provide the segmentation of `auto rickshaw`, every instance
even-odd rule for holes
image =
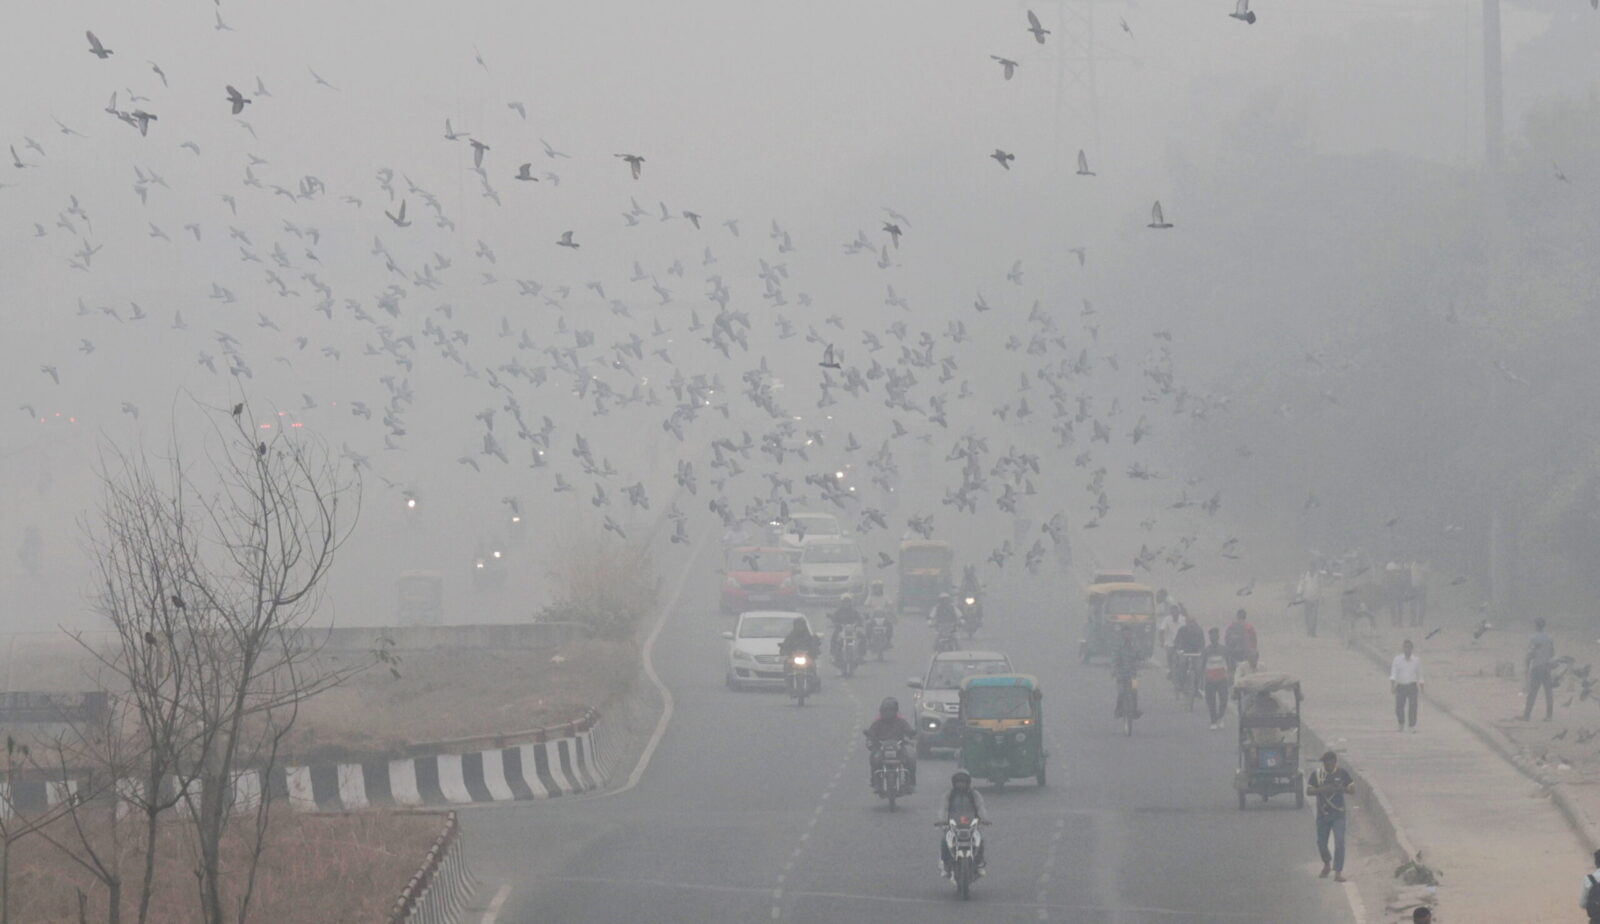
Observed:
[[[986,779],[998,786],[1011,780],[1032,776],[1039,786],[1045,786],[1047,753],[1043,744],[1041,694],[1037,679],[1027,674],[970,675],[961,683],[960,694],[961,739],[957,765],[977,778]]]
[[[1151,658],[1155,650],[1156,593],[1150,586],[1131,582],[1091,584],[1087,597],[1087,613],[1084,636],[1080,643],[1080,657],[1086,664],[1093,656],[1112,656],[1121,644],[1120,635],[1123,626],[1133,627],[1135,638],[1143,657]]]
[[[903,613],[909,611],[927,613],[937,602],[939,594],[950,590],[953,584],[953,551],[949,543],[935,540],[905,540],[900,545],[898,564],[898,584],[897,609]]]
[[[1300,766],[1300,706],[1302,698],[1300,683],[1295,677],[1279,672],[1254,672],[1239,675],[1232,684],[1239,729],[1239,762],[1234,781],[1240,810],[1246,807],[1248,794],[1259,794],[1264,802],[1273,795],[1293,792],[1297,809],[1304,806],[1304,776]]]

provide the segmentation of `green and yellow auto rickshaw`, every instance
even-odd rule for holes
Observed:
[[[960,692],[961,742],[958,756],[959,766],[977,778],[986,779],[998,786],[1010,780],[1031,777],[1041,786],[1045,786],[1047,753],[1043,744],[1041,693],[1036,677],[1024,674],[971,675],[962,682]]]
[[[898,587],[897,608],[902,613],[909,611],[926,614],[937,603],[939,594],[950,591],[953,585],[953,550],[949,543],[935,540],[906,540],[901,543],[898,564]]]
[[[1142,657],[1151,658],[1155,651],[1156,593],[1150,586],[1131,582],[1092,584],[1088,590],[1085,629],[1080,645],[1080,657],[1086,664],[1092,656],[1112,656],[1121,644],[1120,635],[1123,627],[1132,627]]]

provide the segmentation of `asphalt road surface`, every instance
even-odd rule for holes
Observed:
[[[971,647],[1005,651],[1017,670],[1038,675],[1044,690],[1044,726],[1050,755],[1048,788],[1017,782],[984,792],[995,825],[986,830],[989,871],[963,903],[939,874],[934,808],[955,765],[947,757],[922,760],[918,790],[892,815],[867,786],[867,758],[860,733],[885,695],[896,695],[911,718],[907,678],[925,671],[932,634],[915,619],[902,619],[888,663],[869,663],[847,681],[823,663],[824,691],[799,709],[783,694],[725,690],[727,618],[717,614],[714,544],[689,565],[705,578],[691,577],[654,647],[654,665],[675,698],[675,714],[639,785],[626,793],[465,810],[464,819],[481,896],[494,897],[497,922],[620,922],[881,921],[1252,922],[1347,923],[1353,916],[1341,887],[1317,878],[1312,815],[1285,796],[1240,812],[1231,785],[1237,730],[1209,731],[1202,702],[1192,714],[1176,703],[1153,668],[1141,680],[1143,716],[1130,739],[1112,720],[1113,685],[1103,662],[1084,667],[1075,659],[1080,607],[1065,579],[1020,578],[989,591],[984,629]]]

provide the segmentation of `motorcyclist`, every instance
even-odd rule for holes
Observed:
[[[963,576],[959,591],[964,602],[970,601],[976,620],[981,621],[981,585],[978,579],[975,566],[968,565],[963,568]]]
[[[951,788],[937,808],[936,823],[942,827],[955,819],[966,817],[977,823],[987,823],[988,819],[982,795],[973,788],[971,774],[964,770],[958,770],[951,776]],[[951,874],[951,856],[945,838],[941,836],[941,873],[948,879]],[[975,857],[980,876],[985,868],[984,843],[979,841]]]
[[[841,649],[840,638],[842,630],[847,625],[861,626],[863,622],[860,611],[855,608],[853,594],[845,593],[840,600],[840,606],[828,616],[832,627],[830,646],[830,652],[836,662],[839,658]]]
[[[887,598],[883,580],[874,580],[871,584],[867,598],[864,604],[865,617],[869,626],[875,622],[881,622],[885,629],[887,642],[892,646],[895,625],[894,612]]]
[[[1112,665],[1112,673],[1116,684],[1118,701],[1115,705],[1119,707],[1123,680],[1132,680],[1145,658],[1143,652],[1139,649],[1135,635],[1131,626],[1122,626],[1120,644],[1113,656]],[[1133,718],[1139,718],[1142,712],[1135,707]],[[1121,718],[1120,712],[1115,716]]]
[[[899,703],[895,697],[886,697],[880,704],[878,718],[862,733],[867,737],[869,744],[880,743],[899,746],[906,769],[908,782],[905,794],[913,792],[916,782],[915,748],[905,745],[915,741],[916,732],[912,725],[899,714]],[[875,749],[871,752],[869,775],[869,785],[876,781],[880,760],[880,752]]]
[[[780,642],[779,649],[780,658],[786,663],[791,654],[798,652],[807,652],[814,660],[819,653],[820,645],[818,637],[812,633],[806,620],[802,617],[795,617],[789,634]]]

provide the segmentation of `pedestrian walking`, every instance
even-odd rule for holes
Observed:
[[[1303,607],[1305,625],[1307,636],[1315,638],[1317,634],[1317,623],[1319,612],[1321,590],[1319,576],[1315,568],[1309,568],[1302,576],[1297,586],[1296,593],[1298,599]]]
[[[1585,876],[1580,901],[1580,908],[1586,911],[1590,922],[1600,922],[1600,849],[1594,853],[1593,859],[1595,868]]]
[[[1235,672],[1239,663],[1248,662],[1252,671],[1256,669],[1258,662],[1258,641],[1255,627],[1248,621],[1245,609],[1238,609],[1234,621],[1229,624],[1224,635],[1224,645],[1228,654],[1230,673]]]
[[[1551,721],[1553,716],[1553,700],[1555,647],[1553,638],[1545,631],[1546,622],[1543,617],[1535,618],[1535,632],[1530,636],[1525,661],[1525,674],[1527,681],[1527,693],[1523,721],[1529,721],[1541,688],[1545,698],[1545,721]]]
[[[1354,782],[1349,772],[1338,765],[1338,755],[1331,749],[1322,755],[1322,768],[1313,771],[1308,780],[1306,794],[1316,798],[1316,843],[1324,865],[1319,877],[1326,878],[1332,872],[1336,882],[1345,882],[1342,872],[1345,859],[1346,810],[1345,796],[1354,792]],[[1331,854],[1328,844],[1331,835],[1334,845]]]
[[[1230,676],[1227,652],[1219,641],[1219,630],[1214,627],[1209,630],[1209,644],[1201,653],[1201,666],[1205,697],[1210,717],[1210,729],[1215,730],[1222,728],[1228,702]]]
[[[1409,727],[1414,733],[1416,726],[1419,694],[1423,683],[1422,670],[1420,660],[1414,653],[1412,640],[1403,641],[1402,652],[1392,660],[1390,676],[1391,687],[1395,700],[1395,713],[1397,721],[1397,731],[1403,732]]]

